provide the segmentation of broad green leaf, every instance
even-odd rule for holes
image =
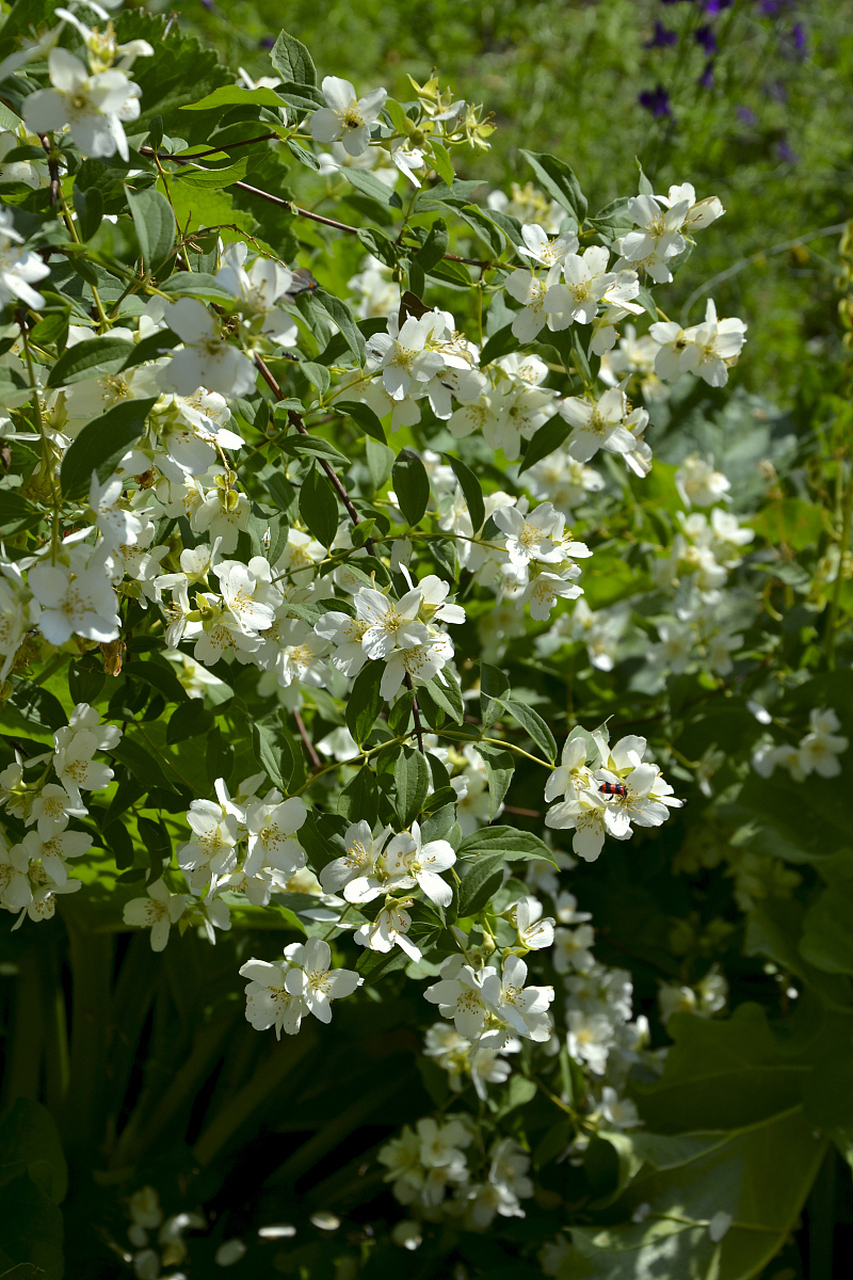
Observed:
[[[541,154],[521,149],[520,154],[526,158],[536,174],[539,183],[557,203],[571,214],[578,225],[582,224],[587,212],[587,201],[581,190],[580,185],[572,169],[562,161],[550,154]]]
[[[65,1197],[68,1186],[68,1175],[59,1134],[52,1116],[41,1104],[19,1096],[0,1119],[0,1185],[4,1185],[21,1174],[30,1176],[45,1196],[55,1204],[60,1204]]]
[[[404,745],[397,759],[394,770],[397,814],[403,829],[408,828],[421,811],[428,793],[430,782],[430,771],[426,759],[420,752]]]
[[[553,855],[541,839],[531,832],[508,826],[486,826],[464,838],[457,851],[458,857],[475,857],[479,858],[497,856],[506,861],[522,861],[542,859],[555,865]]]
[[[308,458],[324,459],[339,469],[348,468],[350,464],[348,459],[334,445],[322,438],[296,433],[279,442],[283,451],[294,456],[300,456]]]
[[[464,720],[464,707],[461,690],[457,679],[449,669],[445,668],[440,674],[433,677],[423,685],[417,686],[416,691],[420,697],[420,691],[426,691],[433,702],[447,714],[456,723],[461,725]]]
[[[521,344],[512,331],[512,324],[510,323],[501,328],[488,339],[481,353],[480,367],[484,367],[501,356],[520,350]]]
[[[432,140],[430,144],[430,150],[433,163],[435,169],[447,187],[452,187],[455,177],[454,167],[448,151],[439,141]]]
[[[519,468],[519,476],[536,463],[562,447],[572,428],[567,422],[557,415],[537,430],[530,440]]]
[[[402,204],[400,197],[394,189],[388,186],[369,171],[365,170],[345,167],[340,170],[340,174],[360,193],[383,204],[401,208]]]
[[[333,411],[343,414],[353,419],[364,432],[382,444],[387,445],[385,433],[380,420],[374,411],[366,405],[359,402],[347,401],[335,401],[332,407]],[[390,464],[385,477],[390,473]],[[376,484],[373,488],[379,488]]]
[[[501,699],[501,704],[508,713],[522,726],[537,745],[545,752],[547,759],[553,763],[557,757],[557,745],[550,728],[542,717],[533,708],[515,699]]]
[[[501,854],[486,854],[472,863],[457,863],[457,872],[461,874],[461,882],[457,890],[457,911],[459,918],[474,915],[484,908],[501,886],[504,876],[504,861]]]
[[[816,546],[826,530],[826,511],[822,505],[791,497],[769,503],[749,522],[759,535],[773,547],[787,546],[799,551]]]
[[[369,766],[365,764],[338,794],[337,813],[351,823],[366,821],[372,826],[377,820],[379,795],[376,778]]]
[[[275,786],[286,792],[293,769],[293,760],[287,742],[275,726],[254,722],[252,726],[252,738],[255,757],[261,767],[267,774]]]
[[[393,450],[386,445],[373,439],[368,439],[366,443],[366,453],[369,472],[374,492],[378,492],[385,484],[391,474],[396,455]]]
[[[97,473],[98,481],[103,482],[112,475],[121,458],[143,433],[147,416],[157,398],[122,400],[99,417],[89,422],[72,443],[63,459],[60,474],[60,482],[64,496],[72,497],[88,490],[93,472]]]
[[[385,665],[381,662],[368,661],[356,677],[346,704],[346,720],[352,736],[361,747],[369,736],[384,704],[380,694],[380,685]]]
[[[392,477],[398,505],[409,527],[416,526],[424,515],[429,501],[430,493],[429,479],[425,468],[418,454],[405,447],[399,454],[392,468]]]
[[[135,779],[147,790],[155,787],[175,791],[177,788],[160,764],[157,756],[147,747],[123,734],[118,743],[110,749],[110,754],[126,766]]]
[[[212,301],[233,304],[235,298],[208,273],[179,271],[174,273],[160,285],[161,290],[168,295],[176,297],[185,295],[196,296]]]
[[[241,181],[246,177],[250,158],[243,156],[229,166],[218,168],[211,168],[180,166],[171,177],[191,187],[200,187],[215,190],[226,188],[236,182]]]
[[[480,717],[485,731],[501,719],[504,709],[503,700],[510,694],[510,683],[505,674],[498,668],[481,662],[480,669]]]
[[[439,263],[447,252],[449,244],[449,233],[445,221],[438,217],[431,226],[428,236],[414,257],[414,261],[426,272]]]
[[[313,293],[314,302],[323,308],[339,329],[359,365],[363,365],[365,361],[365,341],[348,304],[321,288],[317,288]]]
[[[277,109],[281,107],[282,103],[278,95],[269,87],[262,87],[254,89],[245,89],[233,84],[216,89],[197,102],[185,105],[180,109],[186,111],[203,111],[212,110],[221,111],[224,107],[246,105],[265,106]]]
[[[134,348],[134,344],[128,340],[111,336],[87,338],[69,348],[62,354],[50,370],[47,380],[47,387],[59,387],[71,384],[92,376],[92,370],[97,369],[106,373],[115,373],[122,369]]]
[[[167,259],[175,244],[176,236],[175,217],[172,208],[165,196],[155,189],[147,189],[137,193],[127,187],[127,198],[139,242],[144,270],[149,273],[154,272]]]
[[[48,690],[20,676],[12,676],[12,691],[7,701],[29,725],[38,729],[45,729],[53,732],[67,724],[67,717],[58,698]]]
[[[188,701],[188,694],[178,679],[174,667],[163,659],[151,658],[147,660],[135,660],[125,663],[122,670],[124,675],[143,680],[162,693],[168,702],[182,703]]]
[[[339,519],[338,503],[332,485],[317,463],[312,463],[302,482],[299,503],[300,516],[314,537],[325,547],[329,547],[337,534]]]
[[[485,763],[488,777],[489,801],[489,817],[490,823],[497,816],[511,782],[515,766],[511,752],[489,744],[477,742],[473,744]]]
[[[203,699],[194,697],[177,706],[169,720],[166,733],[167,743],[171,745],[188,739],[206,734],[213,727],[214,715],[204,707]]]
[[[283,80],[299,85],[315,86],[317,81],[316,69],[310,53],[303,43],[282,29],[270,53],[271,63]]]
[[[485,522],[485,508],[482,490],[480,482],[476,476],[465,463],[445,452],[443,455],[451,467],[461,487],[471,517],[473,529],[475,534],[480,530]]]
[[[804,959],[826,973],[853,975],[853,879],[847,879],[829,885],[805,914],[803,935],[799,945],[800,952]]]

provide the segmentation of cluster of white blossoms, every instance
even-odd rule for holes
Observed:
[[[15,761],[0,772],[0,802],[5,812],[29,828],[22,840],[10,845],[0,831],[0,906],[18,916],[13,928],[17,929],[26,917],[35,922],[54,917],[57,895],[76,892],[83,882],[70,876],[69,860],[86,855],[93,843],[93,836],[70,825],[72,819],[84,819],[89,813],[82,793],[104,790],[113,778],[113,770],[95,757],[97,753],[110,750],[119,741],[120,731],[116,726],[101,724],[98,710],[84,703],[76,704],[67,724],[54,732],[54,752],[27,757],[16,751]]]
[[[814,773],[825,778],[835,778],[841,773],[841,764],[838,757],[849,748],[849,739],[837,732],[842,726],[834,709],[814,708],[809,712],[809,732],[802,737],[797,745],[768,742],[761,743],[753,753],[752,766],[762,777],[770,777],[777,767],[785,768],[795,782],[801,782]],[[766,713],[760,717],[766,722],[770,717]]]
[[[600,855],[606,835],[619,840],[631,839],[634,827],[658,827],[668,818],[670,809],[681,807],[684,802],[674,796],[672,787],[663,778],[657,765],[644,760],[647,748],[646,739],[635,735],[624,737],[611,748],[604,730],[598,729],[591,734],[577,733],[568,737],[564,746],[560,764],[549,777],[545,789],[546,802],[557,801],[547,812],[545,821],[548,828],[574,830],[573,851],[586,861],[594,861]]]
[[[454,1218],[467,1230],[486,1231],[497,1217],[525,1217],[520,1201],[533,1195],[533,1183],[527,1175],[531,1162],[529,1154],[511,1138],[497,1138],[486,1153],[480,1150],[469,1114],[446,1116],[441,1123],[429,1117],[419,1120],[414,1129],[407,1125],[400,1134],[380,1149],[377,1159],[388,1169],[384,1180],[391,1183],[394,1196],[400,1203],[417,1211],[419,1219],[430,1221]],[[418,1220],[405,1220],[396,1226],[392,1237],[402,1248],[417,1249],[423,1240]]]

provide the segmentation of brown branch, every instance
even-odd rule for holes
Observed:
[[[257,137],[246,139],[216,147],[203,152],[193,154],[187,159],[196,160],[227,152],[241,147],[253,144],[276,139],[279,135],[271,132]],[[175,157],[164,156],[158,158],[167,158],[174,159]],[[145,152],[147,149],[141,149]]]
[[[234,181],[231,186],[280,207],[294,216],[302,217],[347,233],[357,235],[360,229],[302,208],[290,201],[241,181]],[[139,150],[141,154],[160,160],[168,160],[181,165],[192,165],[197,157],[186,157],[156,152],[151,148],[142,146]],[[445,254],[442,259],[476,267],[484,270],[493,268],[496,264],[491,261],[473,259],[452,254]]]
[[[326,459],[321,458],[317,460],[336,490],[352,523],[357,526],[361,520],[342,482]],[[280,386],[262,358],[256,352],[255,363],[277,400],[282,401],[285,397]],[[295,410],[289,409],[288,420],[301,435],[311,436],[301,417]],[[364,545],[370,556],[375,554],[373,539],[367,538]]]
[[[308,753],[314,768],[322,768],[322,762],[315,748],[308,735],[304,722],[298,709],[294,709],[292,713],[300,735]]]
[[[58,162],[49,140],[46,135],[39,135],[42,146],[46,153],[50,180],[50,203],[52,207],[61,201],[60,176]]]

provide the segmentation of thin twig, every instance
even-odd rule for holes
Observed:
[[[46,135],[39,135],[42,146],[46,153],[50,180],[50,202],[51,206],[57,205],[61,198],[59,165],[51,144]]]
[[[352,523],[357,526],[361,520],[342,482],[326,459],[319,458],[319,463],[336,490]],[[285,398],[280,386],[262,358],[256,352],[255,362],[263,377],[279,402]],[[301,435],[311,436],[301,417],[296,411],[291,409],[288,413],[288,420]],[[370,555],[374,555],[374,543],[369,537],[363,544]]]
[[[314,768],[322,768],[322,762],[315,748],[308,735],[304,722],[298,709],[294,709],[292,713],[300,735],[308,753]]]
[[[408,671],[405,676],[405,684],[408,690],[413,691],[413,698],[412,709],[416,739],[417,739],[419,752],[423,755],[425,755],[423,740],[423,729],[420,717],[420,710],[417,698],[414,694],[413,683]]]

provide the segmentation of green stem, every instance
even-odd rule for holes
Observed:
[[[44,1037],[44,1021],[38,952],[34,948],[21,955],[16,983],[15,996],[3,1083],[3,1102],[6,1107],[17,1098],[38,1099]]]
[[[84,930],[67,909],[65,913],[69,939],[69,960],[72,973],[73,1009],[68,1092],[63,1119],[63,1135],[68,1149],[79,1154],[80,1163],[91,1163],[87,1149],[100,1141],[103,1135],[95,1130],[106,1077],[107,1021],[105,1014],[109,1006],[113,956],[111,935]]]
[[[833,671],[835,664],[835,635],[840,603],[841,591],[844,579],[844,567],[845,557],[850,549],[851,529],[853,522],[853,464],[844,499],[841,536],[838,544],[839,560],[827,622],[826,638],[825,643],[828,668]]]

